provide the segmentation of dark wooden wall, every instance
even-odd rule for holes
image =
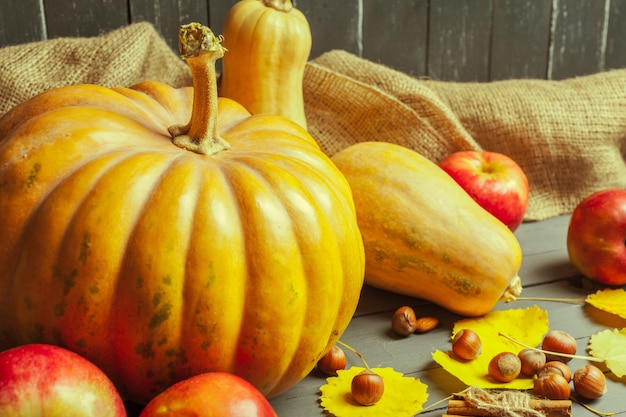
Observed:
[[[294,4],[308,17],[313,35],[312,58],[330,49],[343,49],[416,76],[426,76],[441,80],[482,81],[516,78],[562,79],[626,66],[626,0],[294,0]],[[0,46],[67,36],[94,36],[133,22],[151,21],[172,47],[176,48],[177,29],[180,24],[195,21],[210,25],[219,34],[226,14],[236,0],[0,0]]]

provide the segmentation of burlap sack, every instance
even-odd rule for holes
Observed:
[[[596,190],[611,187],[626,187],[626,165],[624,161],[626,145],[626,70],[617,70],[561,81],[531,80],[515,80],[486,83],[457,83],[420,80],[341,51],[330,51],[308,64],[304,85],[308,128],[329,155],[353,143],[363,141],[387,141],[407,146],[436,162],[452,151],[466,149],[483,149],[504,153],[515,159],[528,175],[531,191],[526,220],[538,220],[571,212],[579,201]]]
[[[563,81],[517,80],[488,83],[457,83],[420,80],[341,51],[330,51],[307,64],[304,81],[305,108],[309,130],[329,156],[353,143],[372,140],[393,142],[410,147],[436,162],[452,151],[464,149],[486,149],[508,154],[520,164],[530,178],[531,194],[526,220],[537,220],[570,212],[581,199],[598,189],[615,186],[626,187],[626,168],[624,161],[626,126],[626,70],[617,70]],[[93,83],[109,87],[128,86],[147,79],[164,82],[178,87],[191,84],[189,69],[169,47],[150,23],[137,23],[94,38],[64,38],[0,48],[0,115],[22,101],[51,88],[79,83]]]
[[[100,36],[91,38],[61,38],[7,47],[0,49],[0,116],[17,104],[37,94],[52,88],[81,83],[92,83],[110,87],[128,86],[149,79],[157,79],[175,86],[190,85],[190,73],[185,63],[173,52],[151,24],[143,22],[130,25]]]

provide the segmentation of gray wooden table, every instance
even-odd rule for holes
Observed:
[[[427,302],[382,291],[366,286],[363,290],[359,306],[353,319],[341,340],[358,350],[366,359],[371,367],[392,367],[397,371],[416,378],[428,386],[429,399],[425,406],[445,398],[452,393],[463,390],[465,385],[434,362],[430,354],[437,349],[445,351],[449,349],[450,334],[455,321],[461,318]],[[581,277],[569,261],[565,243],[569,216],[561,216],[539,222],[524,224],[515,232],[522,246],[524,256],[520,272],[524,286],[523,296],[534,297],[583,298],[600,287]],[[577,304],[558,302],[527,301],[504,304],[498,304],[495,309],[524,308],[536,305],[547,310],[551,329],[566,330],[578,340],[578,355],[587,355],[586,346],[591,335],[608,328],[626,328],[626,320],[583,303]],[[325,384],[325,377],[314,370],[310,375],[290,390],[270,400],[279,417],[294,417],[331,416],[319,406],[319,388]],[[399,307],[405,305],[412,306],[418,315],[433,315],[440,319],[440,326],[432,332],[401,339],[394,335],[390,327],[392,314]],[[626,377],[617,378],[610,372],[606,373],[608,393],[600,399],[588,404],[603,412],[613,412],[617,415],[626,415]],[[447,402],[419,415],[439,416],[446,411]],[[595,415],[573,402],[572,412],[574,416],[591,416]],[[348,366],[362,366],[358,358],[348,352]],[[575,369],[588,362],[575,358],[570,364],[570,368]]]

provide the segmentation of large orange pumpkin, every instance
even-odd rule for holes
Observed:
[[[106,371],[127,399],[143,404],[176,381],[205,371],[228,371],[246,378],[269,397],[283,392],[301,380],[337,340],[349,323],[358,301],[364,273],[364,253],[349,184],[303,128],[279,116],[251,116],[233,100],[217,99],[214,64],[223,49],[209,29],[195,25],[181,27],[181,43],[194,77],[194,87],[178,89],[156,82],[145,82],[130,88],[109,89],[92,85],[80,85],[51,90],[19,105],[0,120],[0,255],[0,348],[34,342],[54,343],[80,353]]]

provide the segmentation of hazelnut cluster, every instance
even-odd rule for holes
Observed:
[[[576,393],[586,399],[597,399],[606,393],[606,379],[604,373],[594,365],[586,365],[576,370],[573,374],[567,364],[572,358],[561,354],[570,355],[575,355],[577,348],[576,340],[566,332],[558,330],[554,330],[545,335],[540,350],[529,348],[522,349],[517,355],[511,352],[502,352],[493,357],[489,363],[488,370],[489,375],[497,381],[505,383],[516,379],[520,374],[529,377],[534,377],[533,385],[533,392],[537,396],[553,400],[568,399],[571,394],[570,382],[572,382]],[[471,360],[476,358],[481,354],[482,346],[479,336],[473,331],[469,329],[463,329],[456,333],[453,339],[452,352],[454,356],[462,360]]]

